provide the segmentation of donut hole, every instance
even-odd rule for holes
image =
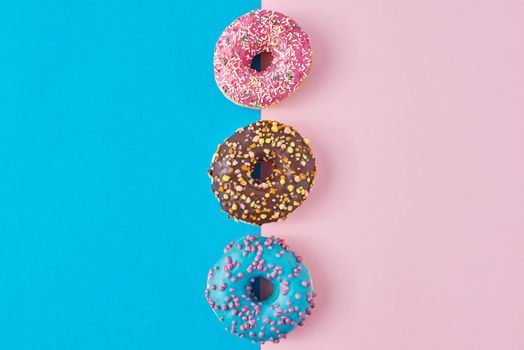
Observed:
[[[271,297],[274,291],[274,286],[272,282],[267,279],[263,277],[258,277],[253,279],[252,278],[251,287],[251,293],[254,298],[259,301],[264,301]]]
[[[266,70],[271,64],[273,60],[273,56],[272,53],[268,51],[264,51],[256,55],[252,60],[251,64],[251,68],[258,72],[261,72]]]
[[[255,164],[253,172],[251,174],[252,179],[260,181],[264,181],[272,175],[273,171],[273,162],[268,160],[261,160]]]

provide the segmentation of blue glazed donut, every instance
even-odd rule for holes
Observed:
[[[282,339],[297,326],[302,326],[306,317],[314,306],[314,295],[310,275],[301,258],[291,251],[283,239],[272,237],[265,237],[249,235],[239,240],[231,243],[225,248],[223,257],[218,261],[209,272],[205,294],[208,302],[218,318],[225,326],[226,330],[243,338],[249,339],[257,343],[268,341],[278,342]],[[270,282],[273,287],[273,292],[264,300],[259,300],[254,292],[254,284],[261,278]]]

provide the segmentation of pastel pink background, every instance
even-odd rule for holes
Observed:
[[[263,119],[277,119],[294,125],[310,139],[318,160],[319,175],[310,197],[303,206],[284,223],[264,226],[263,234],[280,234],[303,256],[312,273],[318,295],[318,307],[305,325],[280,344],[263,345],[263,350],[317,350],[321,349],[412,350],[524,350],[524,1],[508,0],[477,1],[469,0],[337,0],[333,1],[263,0],[263,7],[281,11],[296,19],[310,35],[315,52],[312,73],[301,89],[278,106],[262,112]]]

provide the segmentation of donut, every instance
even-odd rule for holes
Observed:
[[[219,146],[212,159],[211,168],[208,173],[212,182],[211,188],[219,202],[223,211],[236,220],[256,225],[260,225],[271,222],[282,221],[305,201],[313,184],[316,173],[315,159],[309,144],[309,140],[301,136],[292,126],[286,125],[277,121],[261,120],[239,129]],[[257,164],[269,164],[272,168],[271,174],[263,179],[258,179],[253,176]]]
[[[302,326],[305,319],[314,307],[314,293],[309,272],[299,256],[292,252],[284,240],[279,238],[248,235],[240,240],[231,243],[224,249],[224,254],[209,271],[205,293],[207,301],[227,331],[255,342],[263,342],[267,341],[278,342],[282,339],[297,326]],[[254,292],[254,285],[261,277],[273,287],[272,293],[264,300],[260,300]]]
[[[219,88],[227,98],[240,105],[252,108],[267,108],[277,103],[295,91],[307,76],[312,62],[312,52],[310,42],[307,34],[293,19],[279,12],[263,9],[250,12],[238,18],[229,25],[220,36],[216,45],[214,55],[214,67],[215,79]],[[254,57],[268,51],[272,57],[271,65],[266,69],[259,72],[251,68],[251,64]]]

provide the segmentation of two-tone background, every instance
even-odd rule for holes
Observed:
[[[207,271],[228,242],[259,229],[226,219],[212,195],[206,169],[217,144],[237,128],[263,117],[293,124],[311,140],[320,172],[310,197],[285,223],[264,226],[262,233],[284,236],[310,267],[318,294],[318,306],[307,323],[279,345],[262,345],[263,349],[298,350],[337,349],[390,350],[524,350],[524,2],[520,0],[485,1],[345,0],[320,1],[288,0],[240,1],[61,1],[1,0],[0,5],[0,350],[147,349],[254,349],[259,347],[225,333],[203,298]],[[215,41],[227,24],[247,11],[262,7],[281,11],[296,19],[310,35],[314,51],[314,68],[301,90],[274,108],[260,112],[236,106],[221,95],[213,79],[212,58]]]

